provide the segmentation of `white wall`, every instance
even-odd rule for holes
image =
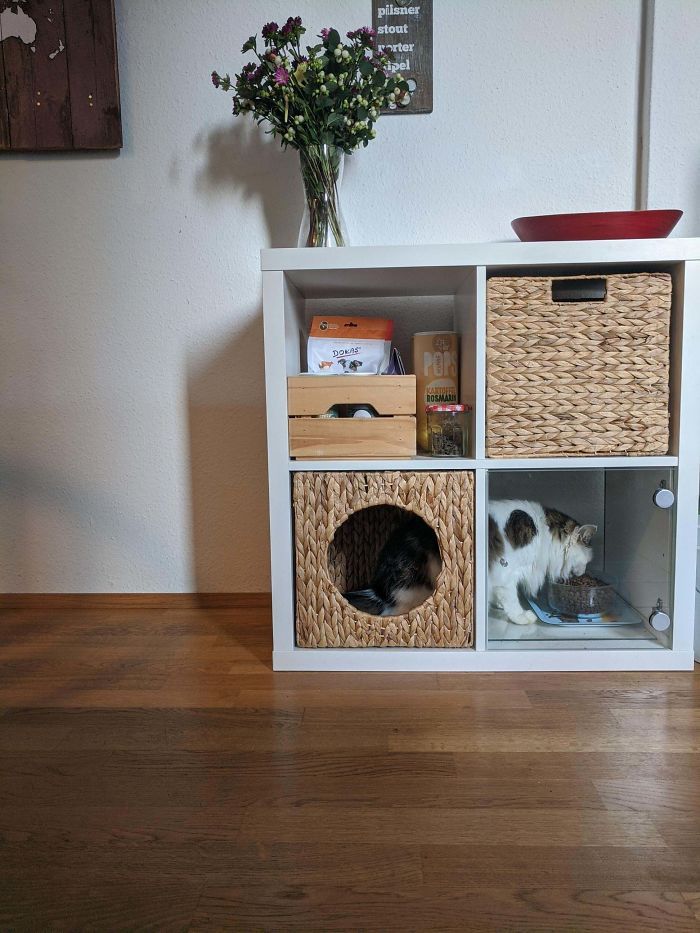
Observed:
[[[655,0],[653,7],[653,34],[649,131],[648,208],[677,207],[684,210],[684,215],[675,231],[676,236],[697,236],[700,232],[700,2],[696,0]]]
[[[211,69],[238,70],[240,44],[267,19],[299,13],[316,30],[332,22],[343,30],[369,21],[370,3],[313,0],[252,4],[231,0],[116,0],[125,147],[119,155],[0,156],[0,300],[3,306],[0,362],[0,591],[263,591],[268,585],[262,338],[258,249],[294,243],[302,208],[295,154],[282,152],[252,126],[230,116],[229,102],[208,82]],[[352,240],[356,244],[466,241],[511,238],[510,219],[524,213],[634,207],[641,9],[638,0],[443,0],[435,6],[435,109],[432,115],[385,118],[371,147],[350,159],[343,194]],[[682,182],[672,197],[674,205],[697,195]]]

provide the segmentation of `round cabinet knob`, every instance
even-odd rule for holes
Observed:
[[[661,509],[667,509],[672,507],[675,501],[675,495],[671,490],[665,487],[658,487],[653,495],[654,504]]]
[[[668,630],[671,625],[671,617],[666,613],[659,610],[654,610],[649,617],[649,622],[652,628],[656,631],[662,632]]]

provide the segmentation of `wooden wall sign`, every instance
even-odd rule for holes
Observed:
[[[0,0],[0,150],[23,151],[117,149],[122,145],[114,11],[113,0]]]
[[[372,0],[373,27],[377,33],[376,42],[379,47],[390,46],[396,56],[392,69],[407,80],[411,94],[411,100],[407,107],[398,108],[394,106],[383,109],[383,113],[430,113],[433,107],[433,0],[418,0],[412,5],[385,2],[385,0]]]

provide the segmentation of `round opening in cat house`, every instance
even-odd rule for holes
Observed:
[[[391,504],[366,507],[352,513],[338,527],[328,549],[328,569],[330,580],[347,601],[358,610],[374,616],[401,616],[422,604],[434,593],[442,561],[436,532],[416,513]]]

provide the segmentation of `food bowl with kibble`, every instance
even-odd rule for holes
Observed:
[[[550,582],[548,589],[548,599],[551,609],[568,616],[590,616],[601,615],[612,610],[615,599],[615,590],[611,584],[586,574],[578,577],[572,577],[565,581]]]

